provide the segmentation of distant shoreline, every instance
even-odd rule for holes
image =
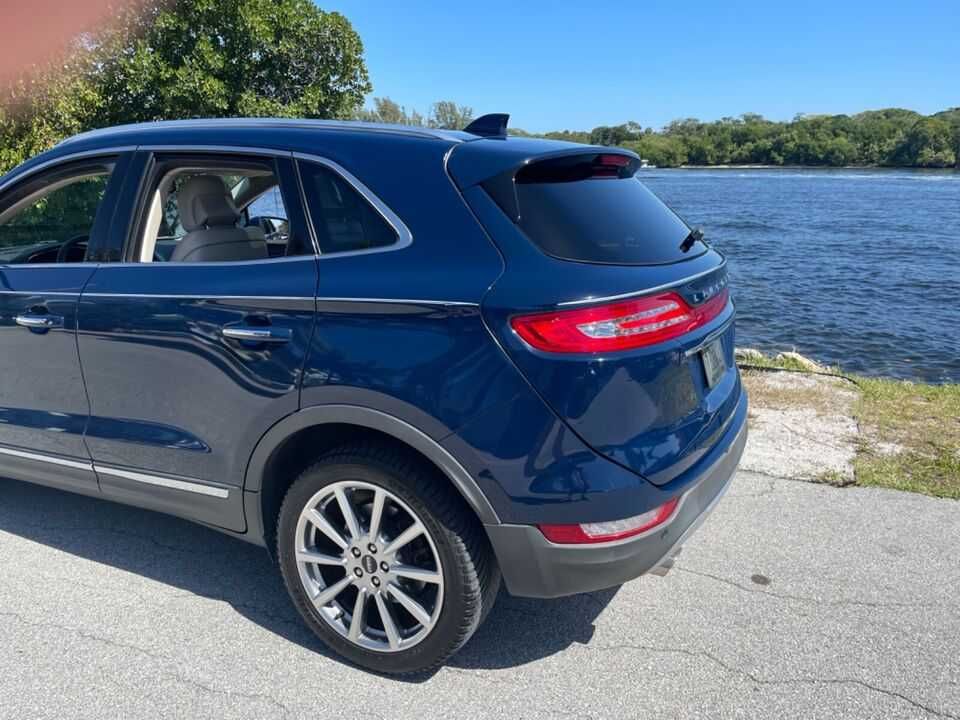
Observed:
[[[960,173],[960,168],[934,168],[911,166],[870,165],[849,165],[837,166],[815,165],[780,165],[758,164],[717,164],[715,165],[695,165],[661,166],[651,167],[646,169],[670,169],[703,170],[725,169],[740,170],[838,170],[869,170],[902,171],[907,170],[911,171],[941,173]]]

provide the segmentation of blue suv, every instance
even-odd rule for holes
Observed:
[[[471,637],[492,605],[502,581],[514,595],[548,598],[615,586],[645,573],[666,571],[679,547],[726,490],[745,444],[747,403],[733,359],[734,317],[724,259],[637,180],[638,157],[624,150],[506,136],[506,116],[485,116],[462,132],[351,123],[290,120],[206,120],[126,126],[76,136],[0,179],[0,457],[3,475],[174,514],[270,549],[302,618],[323,641],[355,663],[383,673],[415,673],[442,663]]]

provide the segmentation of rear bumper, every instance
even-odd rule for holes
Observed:
[[[487,525],[486,529],[501,568],[507,588],[515,596],[547,598],[564,596],[616,586],[653,570],[676,554],[683,543],[698,527],[720,499],[730,483],[743,452],[747,435],[745,407],[737,414],[739,423],[728,429],[726,436],[720,443],[727,446],[695,485],[687,491],[673,520],[665,527],[655,529],[651,534],[607,544],[587,545],[563,545],[550,543],[535,526],[515,524]],[[746,395],[740,401],[745,405]]]

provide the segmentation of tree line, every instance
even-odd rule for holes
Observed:
[[[759,165],[842,166],[880,166],[942,168],[960,167],[960,107],[928,116],[906,109],[890,108],[851,115],[799,115],[789,122],[772,121],[753,113],[706,122],[695,119],[674,120],[660,131],[631,122],[615,126],[600,126],[588,131],[563,130],[537,134],[511,128],[512,135],[544,138],[596,145],[627,147],[656,166],[755,164]],[[373,98],[373,107],[360,112],[357,117],[369,121],[436,127],[464,128],[474,116],[472,108],[447,101],[435,103],[427,116],[407,109],[389,98]]]
[[[178,118],[268,116],[351,119],[461,130],[474,118],[473,108],[448,100],[437,102],[424,115],[385,97],[374,97],[368,107],[363,106],[372,89],[359,36],[342,14],[322,11],[309,0],[143,0],[118,9],[114,23],[77,38],[68,54],[29,72],[0,90],[0,174],[71,135],[85,130],[127,123]],[[788,122],[774,122],[754,113],[707,123],[694,119],[675,120],[660,131],[631,122],[584,131],[566,130],[535,135],[539,137],[629,148],[657,166],[740,164],[778,165],[960,167],[960,107],[927,116],[905,109],[886,109],[851,115],[801,115]],[[512,128],[512,135],[533,135]]]
[[[754,113],[708,122],[692,119],[675,120],[659,131],[632,123],[615,126],[600,126],[588,132],[567,131],[546,133],[544,137],[603,145],[625,146],[657,166],[745,164],[824,166],[878,166],[939,168],[960,167],[960,107],[925,116],[910,110],[891,108],[850,115],[799,115],[789,122],[774,122]]]

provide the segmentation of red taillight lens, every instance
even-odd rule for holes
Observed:
[[[607,542],[629,538],[643,533],[665,523],[672,518],[681,499],[675,498],[660,506],[642,514],[621,520],[599,523],[567,524],[546,524],[537,526],[550,542],[561,544],[583,544]]]
[[[523,340],[536,349],[559,353],[591,353],[632,349],[655,344],[678,337],[712,320],[727,306],[729,294],[726,288],[702,305],[692,307],[677,293],[669,292],[601,306],[513,317],[511,326]]]

